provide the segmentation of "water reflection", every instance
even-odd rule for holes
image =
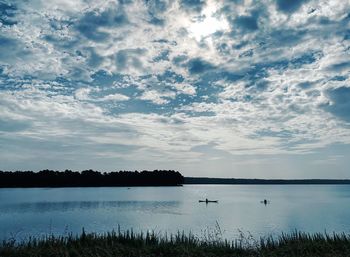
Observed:
[[[52,212],[64,212],[78,210],[107,209],[115,209],[119,211],[135,211],[152,212],[156,212],[171,213],[180,215],[182,213],[171,210],[178,208],[180,201],[64,201],[62,202],[41,202],[23,203],[9,204],[1,206],[0,213],[24,213],[31,212],[35,213]]]

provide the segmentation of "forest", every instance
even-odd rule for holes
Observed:
[[[131,171],[101,172],[90,170],[82,170],[81,172],[69,170],[62,171],[44,170],[38,172],[28,171],[0,171],[0,187],[4,188],[21,187],[79,187],[126,186],[181,186],[184,182],[184,177],[179,172],[172,170],[160,170],[148,171],[144,170],[140,172],[138,171]]]

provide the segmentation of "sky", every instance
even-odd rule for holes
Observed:
[[[258,178],[350,178],[350,2],[341,0],[272,0],[260,1],[238,0],[142,0],[0,0],[0,170],[39,170],[43,169],[72,170],[94,169],[99,171],[173,169],[187,176]]]

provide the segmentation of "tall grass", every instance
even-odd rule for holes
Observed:
[[[139,233],[135,233],[131,230],[123,231],[114,231],[102,234],[87,233],[83,230],[81,234],[76,236],[72,234],[60,237],[50,236],[39,238],[30,238],[23,242],[18,243],[13,240],[4,241],[0,247],[0,257],[7,257],[113,257],[121,257],[127,256],[131,257],[162,256],[172,257],[179,256],[274,256],[330,256],[334,257],[343,256],[350,256],[350,239],[349,235],[343,234],[309,234],[300,232],[296,232],[288,234],[283,234],[276,238],[270,237],[257,240],[252,240],[249,238],[241,238],[231,241],[226,240],[219,237],[215,238],[199,238],[192,234],[181,233],[166,235],[160,235],[153,232]]]

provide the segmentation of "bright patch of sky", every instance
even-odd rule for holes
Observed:
[[[6,0],[0,2],[0,170],[74,169],[79,170],[91,168],[103,171],[146,169],[175,169],[187,176],[281,178],[349,178],[350,152],[350,7],[349,1],[283,0],[257,1],[171,0],[107,0],[51,0]]]

